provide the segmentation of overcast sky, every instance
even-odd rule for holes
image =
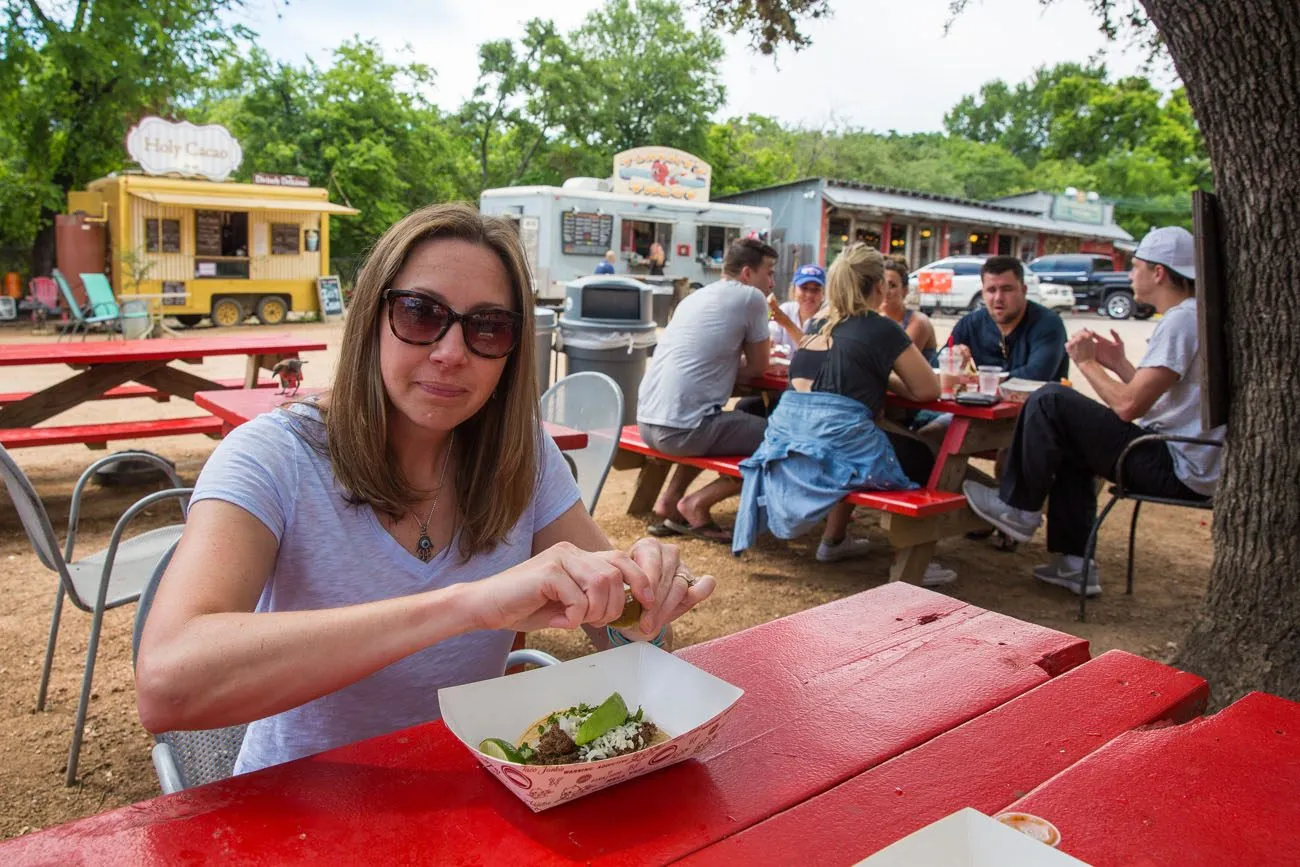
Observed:
[[[943,32],[948,0],[832,0],[833,18],[807,27],[814,44],[800,53],[783,50],[775,61],[750,52],[743,37],[724,37],[728,55],[721,74],[728,93],[723,115],[768,114],[787,122],[813,126],[832,124],[905,132],[941,130],[943,114],[963,96],[993,78],[1019,82],[1040,65],[1066,61],[1085,62],[1107,45],[1085,0],[1058,0],[1044,9],[1037,0],[975,0],[946,37]],[[331,48],[354,35],[378,40],[392,59],[411,58],[428,64],[438,72],[433,100],[445,109],[454,109],[471,93],[477,76],[477,46],[487,40],[518,37],[528,17],[551,18],[564,32],[578,26],[587,13],[602,4],[596,0],[427,0],[418,4],[399,0],[298,0],[285,7],[282,0],[251,0],[235,18],[260,34],[259,43],[275,57],[297,63],[309,56],[327,65]],[[1142,54],[1112,43],[1105,58],[1113,74],[1136,72]]]

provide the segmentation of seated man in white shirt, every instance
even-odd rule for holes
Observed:
[[[1027,543],[1041,522],[1044,500],[1048,505],[1048,547],[1053,562],[1033,569],[1037,579],[1078,592],[1085,566],[1083,558],[1096,511],[1095,476],[1115,481],[1118,457],[1134,439],[1154,432],[1223,441],[1224,427],[1203,431],[1200,414],[1200,375],[1202,360],[1198,344],[1195,287],[1194,238],[1185,228],[1169,227],[1152,230],[1139,245],[1131,273],[1136,300],[1153,305],[1162,316],[1137,367],[1127,360],[1122,341],[1113,330],[1110,340],[1087,330],[1074,334],[1067,346],[1071,359],[1104,403],[1098,403],[1064,386],[1048,385],[1035,392],[1021,412],[999,490],[969,481],[962,486],[973,511],[1015,540]],[[1185,499],[1213,496],[1220,472],[1220,448],[1208,445],[1152,442],[1132,451],[1124,464],[1125,487],[1144,494]],[[1088,563],[1086,592],[1090,597],[1102,592],[1095,565]]]

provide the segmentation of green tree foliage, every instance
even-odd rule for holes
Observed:
[[[61,210],[65,192],[122,166],[122,144],[129,125],[147,113],[169,114],[205,71],[220,61],[249,32],[220,22],[220,13],[243,4],[241,0],[78,0],[74,3],[42,5],[34,0],[5,0],[0,71],[0,222],[5,249],[31,249],[33,269],[46,272],[53,258],[53,215]]]
[[[372,240],[409,211],[431,202],[471,198],[478,192],[462,183],[471,172],[470,156],[455,134],[456,130],[423,95],[432,86],[433,72],[420,63],[401,65],[386,61],[376,43],[354,39],[335,49],[332,65],[323,69],[311,63],[300,68],[274,62],[260,49],[226,61],[215,81],[193,108],[196,116],[226,125],[242,143],[246,157],[236,179],[248,180],[254,171],[299,174],[330,190],[332,199],[360,209],[360,215],[332,220],[331,256],[339,273],[351,275]]]

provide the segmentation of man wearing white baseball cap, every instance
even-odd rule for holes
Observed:
[[[1011,537],[1026,543],[1040,525],[1045,500],[1048,508],[1048,547],[1053,562],[1034,568],[1036,579],[1078,592],[1083,581],[1083,555],[1096,512],[1095,476],[1115,481],[1118,457],[1135,438],[1155,432],[1222,442],[1225,428],[1203,431],[1200,416],[1200,376],[1202,360],[1198,344],[1195,287],[1195,246],[1192,234],[1179,226],[1153,229],[1137,248],[1131,274],[1136,299],[1155,307],[1162,316],[1137,367],[1127,360],[1122,341],[1113,329],[1109,339],[1087,330],[1076,333],[1067,343],[1068,354],[1102,400],[1101,404],[1063,386],[1047,385],[1034,393],[1021,412],[999,490],[967,481],[962,488],[973,511]],[[1220,448],[1204,444],[1151,442],[1136,447],[1123,466],[1125,487],[1139,493],[1183,499],[1212,496],[1220,474]],[[1101,592],[1095,564],[1088,564],[1087,595]]]

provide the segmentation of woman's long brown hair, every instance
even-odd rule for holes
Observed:
[[[508,359],[493,396],[455,431],[458,548],[463,559],[496,547],[517,523],[533,497],[538,471],[539,406],[536,391],[533,306],[529,271],[516,228],[503,218],[484,218],[473,206],[441,203],[413,212],[390,228],[372,248],[359,274],[351,297],[337,371],[329,394],[321,401],[328,454],[335,476],[354,504],[366,504],[397,519],[420,497],[405,478],[388,443],[388,415],[391,410],[381,376],[379,350],[380,329],[389,327],[382,296],[417,246],[436,239],[459,239],[484,246],[500,258],[511,283],[512,308],[523,316],[519,344]]]

